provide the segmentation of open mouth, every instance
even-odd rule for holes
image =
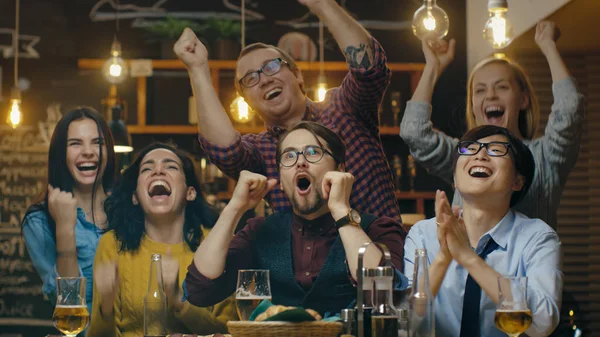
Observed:
[[[87,162],[85,163],[81,163],[76,165],[77,169],[82,172],[84,172],[95,171],[98,167],[97,163]]]
[[[310,191],[312,183],[310,177],[303,173],[296,177],[296,184],[297,192],[301,195],[307,195]]]
[[[469,174],[471,177],[480,178],[487,178],[491,176],[492,175],[492,171],[490,169],[483,167],[473,167],[469,170]]]
[[[490,106],[486,108],[485,113],[487,119],[490,123],[495,124],[499,123],[505,112],[505,108],[500,106]]]
[[[166,182],[162,181],[155,181],[150,184],[149,188],[148,193],[151,198],[155,197],[164,196],[170,196],[171,194],[171,189],[169,185]]]
[[[280,88],[276,88],[269,91],[264,95],[264,99],[267,100],[271,100],[277,97],[282,93],[282,89]]]

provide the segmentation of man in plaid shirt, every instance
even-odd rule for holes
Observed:
[[[350,200],[351,206],[361,212],[365,212],[378,216],[389,216],[401,222],[399,206],[395,197],[391,170],[386,160],[379,133],[378,109],[391,77],[383,48],[360,24],[353,19],[333,0],[298,0],[320,18],[330,31],[345,55],[350,70],[340,87],[329,90],[323,102],[313,102],[306,97],[303,78],[293,59],[285,52],[276,47],[260,43],[249,45],[242,51],[238,60],[236,74],[236,88],[246,101],[264,120],[267,130],[259,134],[249,134],[242,136],[236,131],[223,108],[212,85],[208,60],[207,50],[190,29],[186,29],[174,47],[174,51],[187,67],[193,89],[197,107],[200,144],[211,161],[230,177],[236,180],[243,169],[279,180],[275,155],[277,142],[280,134],[302,120],[318,122],[339,134],[346,143],[346,170],[356,177],[355,188]],[[265,197],[275,211],[291,211],[291,203],[277,186]]]

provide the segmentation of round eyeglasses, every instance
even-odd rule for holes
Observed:
[[[509,152],[510,144],[506,142],[493,142],[483,143],[475,141],[462,141],[458,143],[457,150],[460,155],[472,156],[477,154],[481,149],[485,147],[486,151],[489,156],[499,157],[504,156]]]
[[[279,58],[275,58],[264,63],[261,69],[246,73],[239,81],[240,84],[245,87],[248,88],[255,86],[259,82],[260,78],[260,74],[262,73],[268,76],[272,76],[276,74],[280,71],[282,65],[290,65],[286,61]]]
[[[333,158],[333,156],[331,152],[318,146],[306,146],[303,151],[287,150],[282,153],[280,157],[280,164],[285,167],[289,167],[294,166],[297,162],[300,155],[303,155],[306,160],[310,163],[317,163],[323,158],[324,154],[327,154]]]

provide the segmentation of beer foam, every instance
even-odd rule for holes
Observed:
[[[87,306],[85,305],[57,305],[54,307],[59,308],[86,308],[87,310]]]
[[[267,296],[251,295],[246,295],[246,293],[244,292],[239,292],[236,294],[236,298],[238,299],[251,300],[271,300],[272,298],[271,296]]]
[[[496,312],[500,312],[517,313],[523,312],[527,313],[531,313],[531,310],[529,309],[514,310],[508,309],[497,309]]]

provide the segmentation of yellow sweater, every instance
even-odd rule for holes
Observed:
[[[86,333],[86,337],[143,337],[144,298],[147,291],[151,257],[155,253],[165,255],[170,246],[173,259],[179,259],[179,283],[184,281],[188,267],[193,260],[193,253],[185,242],[180,244],[165,244],[153,241],[146,236],[143,237],[139,248],[136,252],[119,252],[119,245],[113,231],[107,233],[100,239],[95,256],[94,269],[96,274],[96,267],[102,262],[117,261],[119,283],[114,303],[114,315],[107,317],[102,317],[100,311],[102,298],[95,287],[93,293],[92,312],[91,321]],[[238,320],[232,296],[215,306],[205,308],[196,307],[186,302],[182,310],[176,313],[171,310],[168,314],[168,332],[173,333],[193,333],[201,335],[226,332],[226,323],[230,320]]]

